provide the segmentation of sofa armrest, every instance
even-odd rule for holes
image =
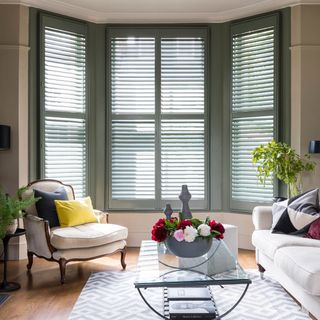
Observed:
[[[108,223],[108,212],[106,212],[96,209],[94,209],[94,213],[96,216],[100,224],[101,223]]]
[[[272,207],[270,206],[258,206],[253,209],[253,212],[252,217],[255,230],[267,230],[271,229],[272,225]]]
[[[23,219],[24,219],[24,226],[26,231],[26,235],[28,251],[33,253],[39,256],[44,257],[49,259],[52,257],[52,253],[57,250],[50,244],[50,230],[48,221],[45,220],[36,216],[30,215],[25,215]]]

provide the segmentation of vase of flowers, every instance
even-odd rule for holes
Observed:
[[[225,230],[222,224],[214,220],[207,218],[204,222],[196,218],[180,220],[173,218],[168,219],[162,218],[164,219],[159,219],[153,227],[152,232],[152,240],[159,242],[164,242],[168,249],[177,256],[185,258],[192,258],[201,256],[207,253],[211,247],[213,239],[217,239],[218,240],[223,239],[223,235]]]

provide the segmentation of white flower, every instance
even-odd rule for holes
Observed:
[[[184,240],[187,242],[193,242],[198,234],[197,229],[195,229],[195,228],[191,226],[187,226],[184,230]]]
[[[202,224],[198,227],[198,231],[200,235],[201,236],[205,237],[210,235],[211,233],[211,229],[209,225],[205,224]]]

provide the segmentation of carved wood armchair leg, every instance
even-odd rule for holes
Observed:
[[[126,258],[127,247],[124,247],[121,251],[121,264],[123,269],[125,270],[126,269],[125,256]]]
[[[28,257],[28,259],[27,270],[30,271],[33,264],[33,253],[28,251],[27,253]]]
[[[258,269],[260,273],[260,278],[263,279],[264,279],[264,275],[265,269],[263,266],[258,263],[257,262]]]
[[[67,262],[66,259],[61,258],[59,261],[60,273],[61,278],[60,280],[61,284],[64,284],[65,282],[66,265]]]

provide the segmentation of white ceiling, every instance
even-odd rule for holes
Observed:
[[[232,20],[281,8],[301,4],[320,4],[320,0],[0,0],[0,4],[4,3],[9,4],[22,4],[94,22],[99,23],[177,23],[222,22]]]

